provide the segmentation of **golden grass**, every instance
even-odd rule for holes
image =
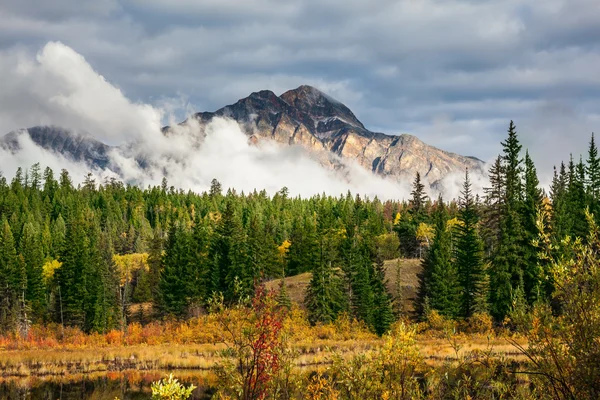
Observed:
[[[142,345],[73,350],[66,349],[48,350],[14,350],[0,351],[0,376],[27,377],[64,376],[121,371],[185,370],[208,371],[220,360],[220,351],[226,347],[222,344],[192,344],[186,345],[162,344],[160,345]],[[522,358],[516,350],[506,339],[477,336],[458,335],[451,340],[420,335],[417,339],[420,352],[428,363],[432,365],[457,358],[456,348],[460,357],[466,357],[473,353],[490,351],[492,357],[518,359]],[[345,358],[374,350],[383,344],[383,339],[348,340],[317,339],[296,341],[291,345],[296,354],[295,364],[300,367],[310,368],[330,363],[334,352]]]
[[[421,260],[417,259],[395,259],[385,261],[384,265],[386,273],[387,286],[390,293],[396,296],[396,288],[398,265],[400,263],[400,282],[402,290],[402,302],[403,310],[410,313],[414,310],[414,301],[416,297],[419,283],[418,276],[422,269]],[[291,301],[301,307],[304,307],[304,300],[307,288],[310,282],[312,275],[310,272],[284,278],[284,282]],[[266,283],[266,287],[271,290],[278,290],[281,279],[276,279]]]

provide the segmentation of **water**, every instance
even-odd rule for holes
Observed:
[[[131,371],[127,372],[112,372],[62,377],[40,378],[18,378],[0,379],[0,399],[21,400],[30,399],[41,400],[112,399],[118,398],[122,400],[132,400],[151,399],[151,383],[168,375],[166,371]],[[211,379],[206,372],[190,371],[175,371],[174,376],[187,386],[191,383],[198,387],[194,392],[192,399],[210,399],[213,392],[211,388]]]

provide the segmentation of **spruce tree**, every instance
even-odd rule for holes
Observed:
[[[42,272],[44,261],[44,255],[42,250],[40,236],[36,230],[32,222],[29,222],[24,225],[20,243],[19,250],[25,264],[27,279],[27,284],[26,299],[31,308],[33,321],[40,321],[44,318],[46,303],[46,295],[43,281]]]
[[[374,310],[374,295],[372,286],[373,262],[369,254],[368,246],[361,237],[355,237],[353,246],[351,250],[353,254],[351,255],[352,264],[345,269],[351,271],[350,283],[352,296],[351,299],[353,313],[356,318],[365,322],[367,326],[373,326]]]
[[[587,203],[587,196],[585,188],[585,169],[582,159],[576,165],[571,157],[568,169],[567,208],[570,219],[570,229],[569,236],[585,239],[588,230],[587,221],[585,217],[585,211]]]
[[[208,298],[209,294],[208,289],[208,280],[210,269],[208,255],[210,240],[210,230],[205,220],[198,215],[195,221],[191,235],[190,250],[191,254],[189,275],[188,280],[188,284],[190,288],[190,295],[192,302],[197,303]]]
[[[309,216],[303,218],[299,217],[293,220],[292,231],[290,237],[291,245],[289,249],[287,266],[288,266],[287,274],[291,276],[305,272],[312,271],[317,265],[319,258],[319,244],[317,236],[316,225],[314,219]]]
[[[240,298],[251,294],[254,282],[248,267],[247,259],[246,240],[241,219],[237,212],[231,196],[227,201],[225,210],[212,237],[208,256],[210,264],[209,277],[210,285],[210,295],[222,293],[226,302],[230,303],[238,301]]]
[[[284,278],[280,279],[279,287],[279,291],[277,293],[276,297],[276,301],[279,306],[284,308],[288,310],[290,310],[292,306],[291,299],[288,293],[287,289]]]
[[[484,239],[486,254],[488,258],[496,252],[500,239],[500,222],[502,217],[502,213],[505,201],[505,187],[504,169],[501,156],[498,156],[490,168],[488,172],[490,183],[490,187],[485,188],[485,206],[483,218],[484,222],[482,235]]]
[[[159,225],[154,230],[152,238],[150,240],[147,264],[148,262],[148,280],[149,290],[155,306],[158,306],[160,302],[159,288],[158,287],[162,270],[163,244],[162,232]]]
[[[587,181],[586,181],[590,204],[594,208],[589,211],[594,212],[597,218],[599,217],[598,206],[600,202],[600,157],[598,154],[598,149],[595,142],[594,132],[592,134],[589,145],[588,156],[586,163]]]
[[[538,258],[538,251],[533,242],[538,238],[539,234],[536,222],[540,210],[542,206],[543,195],[542,191],[539,187],[539,182],[534,164],[527,151],[525,157],[525,196],[521,214],[523,223],[523,244],[524,263],[523,280],[525,297],[529,304],[533,304],[540,296],[545,296],[542,292],[542,285],[543,275],[540,269],[540,261]]]
[[[478,232],[478,228],[479,218],[472,193],[468,170],[465,172],[465,179],[459,202],[459,212],[458,219],[460,223],[456,226],[457,233],[456,238],[456,268],[458,272],[461,290],[460,313],[462,317],[470,317],[475,311],[476,299],[486,298],[489,293],[481,293],[485,288],[482,282],[485,280],[484,274],[483,249],[483,245]],[[477,308],[482,308],[480,303]]]
[[[564,162],[561,162],[559,173],[554,167],[554,174],[550,192],[550,196],[552,203],[552,224],[553,230],[557,239],[561,239],[568,235],[571,230],[568,206],[567,189],[568,179]]]
[[[411,258],[418,257],[419,253],[419,244],[416,236],[417,230],[420,224],[426,220],[426,212],[425,208],[428,197],[425,191],[425,187],[421,180],[420,172],[417,172],[413,184],[413,188],[409,202],[408,213],[403,213],[396,229],[400,241],[401,251],[404,257]]]
[[[0,224],[0,311],[0,332],[14,331],[19,328],[19,322],[24,311],[22,305],[21,299],[22,291],[26,282],[26,275],[23,264],[19,262],[12,233],[11,228],[6,218],[2,217]]]
[[[190,261],[190,242],[187,234],[179,223],[173,222],[170,227],[162,261],[163,266],[159,277],[158,288],[159,308],[163,314],[181,317],[186,315],[190,301],[190,291],[188,270]]]
[[[392,303],[392,299],[386,287],[386,282],[384,264],[383,260],[379,259],[375,265],[372,281],[373,303],[373,326],[376,333],[381,336],[387,332],[394,321],[394,313]]]
[[[437,311],[442,315],[452,318],[458,317],[460,310],[460,289],[458,272],[452,259],[451,238],[447,225],[448,219],[447,210],[441,198],[437,202],[433,217],[435,222],[435,233],[433,241],[423,260],[423,270],[420,280],[420,287],[417,308],[423,317],[428,307]]]
[[[524,260],[523,241],[523,231],[520,213],[523,206],[522,164],[520,153],[522,147],[519,142],[514,124],[511,120],[509,127],[507,140],[501,143],[503,147],[502,166],[503,171],[504,198],[500,214],[499,238],[497,247],[491,258],[490,273],[490,296],[492,313],[498,320],[502,320],[511,309],[512,293],[523,281]]]
[[[58,286],[58,299],[59,303],[57,320],[65,325],[76,326],[84,329],[86,315],[85,311],[88,286],[86,284],[89,258],[88,253],[89,248],[84,227],[85,223],[84,217],[80,214],[72,217],[66,224],[66,230],[65,243],[59,255],[59,260],[63,265],[56,271],[55,276]]]
[[[130,291],[125,291],[121,303],[120,316],[118,311],[116,294],[119,290],[119,278],[113,260],[113,250],[109,235],[101,233],[98,220],[90,218],[87,230],[87,242],[88,248],[85,275],[86,292],[85,305],[85,311],[86,315],[84,329],[88,331],[95,331],[101,333],[105,333],[119,324],[119,316],[121,329],[125,329],[128,323],[130,299],[131,295]]]
[[[308,318],[311,324],[324,323],[329,323],[335,321],[340,313],[346,309],[346,298],[343,289],[343,285],[342,281],[334,269],[332,263],[318,263],[312,272],[312,276],[306,292],[305,303],[308,313]]]

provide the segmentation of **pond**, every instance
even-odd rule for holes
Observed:
[[[39,400],[113,399],[118,398],[122,400],[151,399],[151,383],[169,375],[169,371],[125,371],[123,372],[113,372],[86,374],[80,374],[71,376],[51,377],[0,378],[0,399],[20,400],[31,399]],[[176,370],[173,375],[186,385],[193,384],[198,387],[194,391],[192,399],[210,399],[214,391],[213,386],[214,380],[208,372],[196,371]]]

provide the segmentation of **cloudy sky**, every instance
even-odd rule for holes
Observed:
[[[0,4],[0,73],[9,68],[28,69],[26,60],[48,61],[52,54],[40,55],[48,42],[60,42],[85,58],[91,67],[134,103],[170,109],[182,118],[188,110],[211,111],[263,88],[279,93],[302,84],[312,84],[348,105],[368,128],[387,133],[413,133],[432,145],[488,160],[497,153],[510,119],[514,119],[524,142],[542,170],[573,153],[585,152],[590,133],[600,127],[600,3],[596,0],[144,0],[3,0]],[[21,94],[48,85],[41,76],[20,85],[5,81],[3,90],[11,95],[0,96],[0,129],[16,129],[18,124],[35,122],[36,115],[22,116],[39,101]],[[49,110],[39,122],[52,122],[53,114]],[[61,73],[69,76],[68,62]],[[135,112],[153,112],[137,107]]]

